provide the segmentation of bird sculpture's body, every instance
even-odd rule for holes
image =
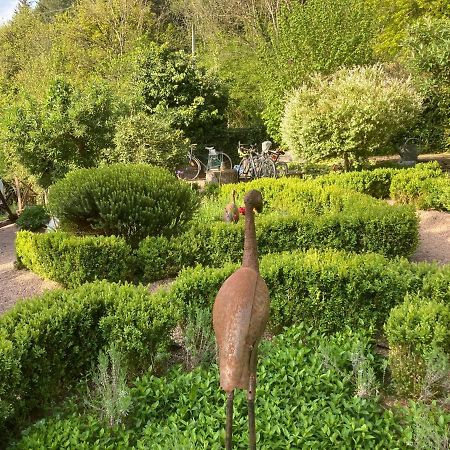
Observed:
[[[213,324],[219,351],[220,386],[228,393],[227,408],[226,448],[231,449],[233,392],[235,388],[248,390],[249,436],[250,449],[256,449],[256,442],[254,406],[256,379],[257,345],[264,332],[269,317],[269,294],[267,286],[259,273],[259,269],[254,214],[254,209],[261,213],[262,207],[262,197],[259,191],[252,190],[246,194],[244,201],[245,205],[245,232],[244,253],[242,266],[227,279],[218,292],[213,309]]]
[[[225,222],[230,222],[237,223],[239,220],[239,210],[235,202],[235,192],[233,189],[232,196],[232,202],[226,205],[223,218]]]

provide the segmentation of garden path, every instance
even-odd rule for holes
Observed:
[[[0,314],[13,306],[18,300],[40,294],[46,290],[58,287],[57,283],[42,279],[30,271],[24,270],[18,270],[14,268],[15,255],[14,242],[17,229],[14,225],[8,225],[0,228]],[[416,261],[435,261],[439,264],[450,264],[450,214],[436,211],[419,211],[420,223],[420,245],[411,260]],[[171,280],[154,283],[149,286],[150,291],[160,288],[162,284],[168,284]]]
[[[14,242],[17,229],[15,225],[11,224],[0,228],[0,314],[13,306],[18,300],[40,294],[46,290],[58,287],[57,283],[47,280],[43,280],[32,272],[27,270],[18,270],[14,268],[15,255]]]
[[[419,245],[417,250],[411,259],[413,261],[435,261],[439,264],[446,264],[450,263],[450,213],[435,211],[419,211],[420,225],[419,233],[420,239]]]

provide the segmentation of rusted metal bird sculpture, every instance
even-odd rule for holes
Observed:
[[[245,196],[245,231],[244,252],[242,266],[236,271],[224,282],[217,295],[213,309],[213,324],[219,351],[220,384],[223,390],[227,392],[226,450],[232,449],[232,428],[234,389],[239,388],[247,390],[249,430],[249,446],[251,450],[256,450],[255,405],[257,350],[258,343],[264,332],[269,317],[269,293],[266,284],[260,275],[259,268],[254,214],[254,210],[261,212],[263,204],[261,192],[252,189]]]
[[[223,217],[224,221],[230,223],[230,222],[237,223],[239,220],[239,210],[235,202],[236,191],[234,189],[232,192],[232,202],[228,203],[225,208],[224,215]]]

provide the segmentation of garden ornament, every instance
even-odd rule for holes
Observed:
[[[231,223],[229,222],[237,223],[239,220],[239,211],[237,205],[236,207],[235,199],[236,193],[234,189],[232,192],[232,202],[226,205],[224,215],[223,217],[225,222]]]
[[[259,268],[254,214],[254,210],[261,212],[263,204],[261,193],[256,190],[251,190],[245,196],[245,231],[244,252],[242,266],[236,271],[224,282],[217,295],[213,309],[213,324],[219,351],[219,360],[220,382],[221,388],[227,393],[226,420],[226,450],[232,449],[232,429],[234,388],[247,389],[249,432],[249,446],[251,450],[256,450],[255,411],[254,407],[256,383],[257,347],[266,326],[269,314],[269,294],[267,286],[259,273]]]

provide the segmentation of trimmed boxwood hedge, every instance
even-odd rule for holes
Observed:
[[[41,276],[58,282],[65,286],[71,287],[99,279],[105,279],[109,281],[122,281],[130,278],[130,270],[132,250],[123,238],[112,236],[79,236],[61,232],[38,234],[26,231],[19,231],[16,238],[16,254],[18,262]]]
[[[311,248],[332,248],[356,252],[377,252],[389,257],[411,255],[417,246],[418,238],[418,221],[413,209],[409,207],[394,207],[376,202],[370,206],[349,208],[344,212],[319,215],[307,214],[302,216],[290,215],[272,215],[258,217],[256,226],[258,245],[258,250],[261,255],[284,251],[305,250]],[[170,239],[162,237],[144,239],[138,248],[138,260],[141,266],[139,278],[147,282],[176,275],[182,267],[188,267],[200,264],[207,266],[220,266],[227,262],[237,262],[242,258],[244,234],[243,220],[238,225],[215,222],[207,224],[197,223],[187,232],[181,236]]]
[[[450,269],[440,269],[430,264],[413,264],[404,259],[390,260],[378,254],[365,254],[359,255],[333,250],[320,251],[310,250],[306,252],[299,252],[267,255],[261,258],[260,271],[269,288],[271,301],[270,324],[272,330],[276,331],[296,323],[303,322],[310,326],[328,331],[340,330],[348,326],[355,328],[362,327],[366,328],[373,324],[379,328],[386,320],[392,307],[402,302],[405,295],[409,292],[419,292],[436,295],[447,291],[450,280]],[[185,305],[193,304],[210,309],[218,289],[223,282],[238,265],[229,264],[221,268],[206,268],[201,266],[184,270],[173,284],[170,293],[172,300]]]
[[[178,321],[180,309],[164,293],[150,294],[145,287],[112,284],[104,281],[84,285],[73,290],[59,290],[46,293],[42,296],[19,303],[11,310],[0,316],[0,435],[5,435],[7,429],[13,430],[15,420],[41,409],[67,391],[73,381],[81,378],[96,363],[99,351],[114,342],[118,345],[132,372],[148,368],[154,355],[168,343],[170,331]]]
[[[390,197],[390,187],[392,180],[399,172],[412,169],[379,168],[372,170],[364,170],[356,172],[338,173],[332,173],[318,177],[313,181],[322,186],[337,186],[343,188],[370,195],[376,198],[384,199]]]

